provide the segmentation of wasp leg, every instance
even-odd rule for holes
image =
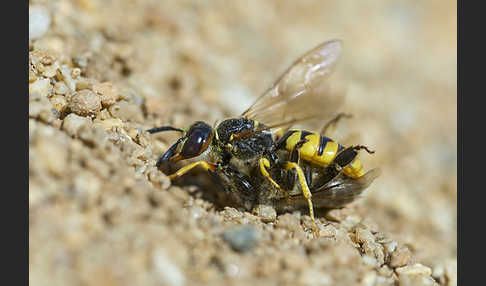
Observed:
[[[313,226],[313,229],[317,237],[318,235],[318,228],[316,222],[315,222],[313,206],[311,198],[312,195],[310,190],[307,184],[304,173],[302,169],[297,163],[293,162],[286,162],[284,165],[284,169],[289,170],[294,170],[297,172],[297,176],[299,180],[303,194],[304,198],[308,201],[309,211]]]
[[[200,165],[207,171],[213,171],[215,170],[217,166],[206,161],[201,160],[188,165],[181,168],[175,173],[170,175],[169,176],[170,179],[174,179],[179,177],[183,175],[195,167],[199,165]]]
[[[263,157],[259,159],[259,161],[260,173],[279,191],[283,193],[287,200],[290,201],[290,199],[288,196],[287,192],[286,192],[281,188],[279,184],[274,181],[271,177],[266,168],[270,168],[270,164],[269,160]]]
[[[299,149],[309,140],[305,139],[301,139],[294,147],[290,153],[289,156],[289,162],[293,162],[299,164],[300,158],[300,154]],[[296,175],[294,170],[288,170],[287,177],[287,187],[290,191],[294,188],[295,180]]]
[[[336,163],[339,167],[343,168],[352,162],[358,154],[357,150],[358,151],[362,149],[366,150],[369,154],[373,154],[374,152],[367,147],[363,145],[359,145],[355,146],[352,146],[347,148],[343,150],[338,154],[337,155],[333,162],[334,163]]]
[[[341,113],[338,114],[338,115],[325,124],[325,125],[321,130],[320,134],[321,134],[327,137],[331,137],[332,133],[334,133],[336,127],[339,121],[343,118],[351,118],[352,116],[351,114]]]

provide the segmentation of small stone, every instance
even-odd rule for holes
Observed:
[[[331,276],[321,270],[310,268],[305,270],[304,270],[301,275],[298,282],[298,285],[333,285],[333,280]]]
[[[56,82],[54,86],[54,93],[61,95],[64,95],[68,93],[68,88],[64,82]]]
[[[50,113],[52,108],[52,105],[47,98],[42,98],[41,100],[37,101],[33,101],[29,103],[29,117],[34,118],[39,118],[40,114],[46,113]]]
[[[393,268],[405,266],[409,262],[411,254],[409,250],[406,246],[402,246],[404,247],[400,247],[394,251],[391,255],[391,259],[389,265]]]
[[[89,90],[82,90],[77,92],[70,98],[69,103],[69,107],[71,111],[81,116],[85,116],[97,114],[101,109],[101,101],[99,97],[93,91]]]
[[[266,223],[275,221],[277,216],[276,210],[272,207],[268,205],[264,205],[260,204],[253,208],[252,212],[261,219],[261,221]]]
[[[93,122],[93,125],[96,126],[100,126],[106,130],[110,130],[114,128],[122,128],[123,126],[123,122],[118,118],[108,118],[110,119],[102,120],[97,120]]]
[[[109,111],[110,113],[113,117],[117,117],[123,120],[124,121],[129,121],[142,122],[144,118],[143,119],[143,114],[140,108],[136,105],[132,103],[130,103],[126,101],[121,101],[109,107]]]
[[[161,281],[163,285],[172,285],[176,286],[185,285],[186,279],[181,269],[175,264],[173,259],[162,249],[156,249],[152,255],[152,264],[154,268],[155,272]]]
[[[36,145],[38,157],[35,159],[42,162],[50,173],[56,176],[62,176],[66,170],[68,155],[67,149],[60,142],[53,140],[45,138],[39,140]]]
[[[32,100],[37,99],[41,97],[47,97],[49,93],[50,83],[49,79],[41,79],[29,84],[29,99]]]
[[[67,107],[67,101],[65,97],[61,95],[55,95],[50,98],[49,99],[49,100],[53,107],[57,112],[61,113],[65,111]]]
[[[155,184],[160,185],[161,189],[165,189],[164,190],[170,187],[171,183],[170,179],[165,175],[154,167],[153,166],[151,170],[147,172],[147,174],[149,181]]]
[[[363,278],[361,282],[361,285],[366,286],[372,286],[376,285],[377,277],[377,276],[376,272],[372,271],[366,273]]]
[[[61,128],[65,131],[71,136],[76,136],[78,132],[82,126],[91,124],[91,119],[84,117],[79,116],[73,113],[71,113],[64,118],[63,123]]]
[[[71,76],[68,66],[64,65],[58,69],[56,77],[59,81],[64,81],[65,84],[71,92],[75,91],[76,89],[76,83]]]
[[[457,285],[457,260],[455,259],[449,259],[444,262],[439,263],[434,266],[433,269],[432,277],[442,285],[449,285],[447,286]]]
[[[430,276],[432,272],[431,268],[425,266],[419,263],[415,263],[417,264],[396,268],[395,270],[399,275],[416,276]]]
[[[326,219],[331,220],[329,221],[341,222],[345,220],[349,214],[349,210],[345,208],[341,209],[334,209],[327,211],[325,215]]]
[[[283,228],[293,232],[298,230],[301,229],[300,221],[296,216],[287,213],[279,216],[277,221],[276,223],[276,227],[281,228]]]
[[[396,285],[405,286],[439,286],[439,285],[432,277],[428,276],[415,276],[399,275],[398,284]]]
[[[391,253],[394,252],[398,244],[396,241],[390,241],[392,242],[385,243],[383,244],[384,248],[384,249],[387,253]]]
[[[378,269],[378,274],[380,274],[382,276],[386,277],[390,277],[392,276],[394,272],[393,273],[393,269],[392,269],[386,265],[384,265]]]
[[[342,221],[342,224],[345,228],[350,229],[354,227],[361,221],[361,217],[360,217],[356,215],[350,215],[346,217],[344,221]]]
[[[250,250],[254,248],[258,243],[260,239],[260,235],[255,228],[249,225],[242,225],[238,226],[232,227],[223,232],[223,239],[230,245],[232,249],[238,252],[245,252]]]
[[[112,83],[110,82],[103,82],[105,83],[101,83],[93,85],[93,91],[97,93],[100,96],[103,107],[108,107],[116,103],[116,101],[118,98],[117,90],[114,88]]]
[[[73,79],[76,79],[80,77],[81,73],[81,69],[79,68],[73,68],[71,72],[71,75]]]
[[[42,75],[47,78],[51,78],[55,76],[57,73],[57,71],[59,67],[58,61],[54,63],[49,65],[44,66],[44,71],[43,69]]]
[[[92,90],[94,85],[98,82],[97,81],[93,79],[89,78],[79,78],[75,83],[75,89],[78,91],[87,89]],[[72,71],[70,75],[72,79],[73,77],[74,79]]]
[[[38,38],[43,36],[48,29],[51,21],[50,16],[46,8],[38,5],[30,5],[29,8],[29,38],[30,40]]]
[[[445,264],[445,276],[448,283],[447,285],[457,285],[457,260],[455,259],[449,259],[451,260],[447,260]]]
[[[73,188],[77,195],[89,205],[92,205],[96,200],[99,194],[102,189],[102,183],[100,179],[92,172],[84,171],[75,175],[73,182]]]
[[[38,78],[35,72],[29,69],[29,83],[31,83],[37,80]]]
[[[319,229],[319,237],[327,237],[325,238],[335,237],[337,233],[337,231],[335,227],[330,224]]]

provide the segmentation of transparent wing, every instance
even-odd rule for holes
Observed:
[[[242,113],[243,117],[259,121],[268,126],[282,127],[284,125],[291,125],[297,122],[312,119],[319,119],[321,122],[332,117],[337,114],[339,106],[343,103],[345,92],[340,86],[334,85],[327,79],[334,69],[341,53],[342,47],[341,41],[337,40],[333,40],[322,43],[302,56],[289,67],[268,90],[257,99],[252,106]]]
[[[324,208],[330,209],[340,208],[360,197],[365,189],[369,187],[374,180],[381,175],[381,169],[376,168],[369,171],[362,177],[356,179],[341,174],[339,175],[321,188],[321,189],[312,191],[312,202],[315,209]],[[308,207],[307,201],[301,193],[297,195],[291,196],[291,204],[284,198],[280,198],[275,201],[275,207],[278,212],[287,211],[291,211],[295,209],[304,209]]]

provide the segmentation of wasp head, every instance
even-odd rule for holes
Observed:
[[[214,131],[212,127],[204,122],[198,121],[185,130],[168,126],[159,127],[148,130],[149,133],[153,133],[165,131],[177,131],[182,133],[182,135],[164,154],[157,163],[158,168],[162,163],[170,161],[174,163],[178,161],[195,157],[207,150],[214,136]]]

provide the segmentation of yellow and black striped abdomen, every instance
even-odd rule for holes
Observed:
[[[336,155],[344,149],[344,147],[331,139],[314,132],[304,130],[292,129],[287,132],[283,137],[288,137],[285,141],[285,149],[291,153],[297,143],[304,139],[308,140],[299,148],[300,158],[302,159],[323,167],[327,167],[335,159]],[[360,161],[356,158],[349,164],[343,168],[343,172],[347,175],[354,178],[358,178],[364,175],[364,170]]]

